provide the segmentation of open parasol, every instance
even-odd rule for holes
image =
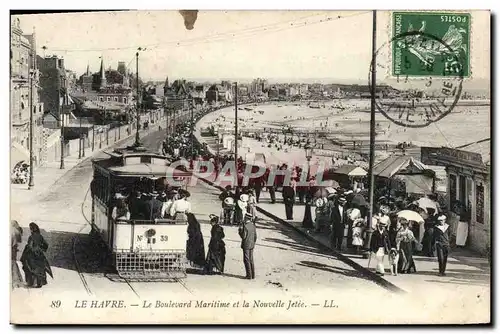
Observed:
[[[432,210],[433,208],[434,212],[438,212],[438,208],[436,202],[426,197],[423,197],[413,203],[416,204],[427,212],[427,209],[431,208]]]
[[[421,215],[414,211],[408,210],[403,210],[399,212],[398,211],[397,217],[399,218],[403,218],[409,221],[414,221],[421,224],[422,223],[424,223],[424,220]]]

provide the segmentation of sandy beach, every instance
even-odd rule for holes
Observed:
[[[319,144],[323,143],[326,149],[335,151],[340,148],[332,144],[332,140],[339,142],[348,142],[355,141],[362,151],[367,151],[369,142],[370,100],[335,100],[327,102],[314,103],[309,106],[307,102],[276,102],[264,104],[241,105],[238,109],[238,125],[241,132],[256,132],[271,128],[278,132],[285,126],[292,128],[296,133],[303,131],[324,131],[328,133],[325,138],[316,138]],[[399,143],[406,142],[417,148],[423,146],[438,146],[455,147],[463,145],[489,137],[489,133],[483,130],[490,128],[490,114],[488,104],[478,106],[457,106],[444,118],[423,128],[409,128],[396,125],[379,113],[376,117],[377,132],[376,141],[377,145],[388,145],[393,148]],[[305,159],[304,150],[284,145],[283,150],[278,150],[273,147],[269,148],[266,144],[250,138],[244,137],[240,148],[242,152],[264,153],[268,158],[268,163],[291,162],[303,164]],[[209,114],[202,118],[197,124],[197,130],[211,126],[220,127],[228,132],[232,132],[234,128],[234,107],[228,107]],[[331,156],[324,156],[322,152],[318,151],[311,161],[321,160],[331,164]],[[378,149],[377,154],[377,160],[382,159],[390,153]],[[314,132],[308,136],[314,141]]]

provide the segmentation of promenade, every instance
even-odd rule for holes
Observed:
[[[339,253],[330,248],[329,235],[325,233],[317,233],[302,227],[305,205],[294,205],[294,220],[286,220],[284,204],[282,203],[281,194],[277,193],[278,203],[271,204],[268,192],[264,190],[261,194],[261,200],[258,206],[259,218],[271,219],[295,231],[314,243],[316,248],[333,254],[336,258],[373,280],[378,284],[394,291],[404,291],[421,300],[431,300],[438,297],[443,299],[443,304],[455,302],[472,303],[479,308],[490,304],[490,297],[491,267],[487,259],[464,248],[453,248],[448,259],[447,275],[443,277],[438,276],[438,265],[436,256],[432,258],[421,256],[415,256],[416,273],[391,276],[387,258],[385,265],[386,274],[382,277],[375,275],[375,258],[368,259],[363,256],[349,253]],[[206,142],[209,150],[213,154],[217,154],[217,143],[212,137],[202,137],[199,129],[204,126],[198,124],[195,133],[196,138],[201,142]],[[226,150],[219,149],[219,154],[228,154]],[[318,267],[318,270],[324,270],[328,271],[328,267]],[[313,220],[315,216],[313,206],[312,210]]]

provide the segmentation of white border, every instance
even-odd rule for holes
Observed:
[[[243,2],[223,0],[213,1],[193,1],[187,0],[180,2],[150,1],[146,0],[139,1],[123,0],[116,3],[122,8],[149,9],[195,9],[226,9],[230,10],[239,9],[338,9],[363,10],[373,8],[374,4],[379,9],[409,10],[428,9],[440,10],[444,6],[450,6],[446,9],[472,9],[469,7],[474,5],[475,9],[490,9],[499,13],[500,2],[478,0],[474,1],[456,0],[445,4],[436,0],[404,1],[391,1],[379,2],[351,0],[347,2],[340,2],[309,0],[305,2],[301,1],[292,1],[272,3],[268,0],[256,0]],[[90,0],[82,2],[43,1],[26,0],[13,3],[16,9],[51,8],[80,9],[84,6],[88,9],[108,9],[114,6],[109,2]],[[3,58],[1,69],[2,73],[3,112],[4,120],[1,124],[5,130],[0,132],[5,136],[1,148],[3,157],[9,157],[9,98],[8,69],[7,65],[8,57],[8,51],[0,53]],[[1,275],[2,297],[2,315],[3,333],[14,331],[13,327],[9,325],[10,310],[9,303],[9,296],[10,292],[8,270],[3,270],[5,274]],[[3,189],[2,196],[2,213],[4,214],[3,225],[7,231],[10,219],[8,215],[9,209],[9,181],[8,177],[9,169],[4,158],[4,162],[1,166],[3,176],[1,180]],[[2,44],[6,46],[9,41],[8,29],[10,20],[8,10],[9,2],[2,1],[2,18],[4,30]],[[105,329],[94,329],[98,332],[107,332],[115,330],[124,331],[120,328],[107,328]],[[325,331],[342,332],[346,329],[336,328],[324,328]],[[2,253],[6,257],[5,266],[10,263],[8,250]],[[170,333],[178,332],[179,328],[167,328]],[[498,202],[491,206],[499,208],[500,196],[496,196]],[[271,329],[258,328],[259,332],[270,332]],[[9,244],[8,238],[9,233],[5,233],[5,245]],[[443,331],[455,332],[457,328],[450,328]],[[60,328],[64,330],[83,330],[76,328]],[[377,330],[386,332],[388,328],[381,328]],[[498,70],[494,71],[492,79],[497,75]],[[474,329],[469,327],[469,330],[485,330],[481,328]],[[49,331],[54,331],[54,328],[43,328]],[[497,96],[496,92],[491,92],[491,96]],[[141,328],[131,330],[138,333]],[[206,331],[205,327],[196,329]],[[429,330],[438,332],[435,328]],[[498,127],[497,121],[494,127]],[[284,331],[290,329],[280,329]]]

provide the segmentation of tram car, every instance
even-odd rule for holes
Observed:
[[[190,173],[182,170],[171,168],[166,156],[131,147],[110,152],[105,152],[109,157],[93,160],[93,179],[91,184],[92,204],[92,216],[91,223],[93,236],[100,237],[107,247],[112,255],[113,264],[119,276],[132,280],[166,280],[182,278],[186,276],[186,256],[187,222],[177,222],[172,219],[154,219],[146,214],[137,219],[132,216],[127,220],[113,219],[112,212],[120,196],[128,205],[134,200],[138,201],[138,194],[150,194],[161,193],[167,184],[174,184],[179,187],[186,189],[190,179]]]

